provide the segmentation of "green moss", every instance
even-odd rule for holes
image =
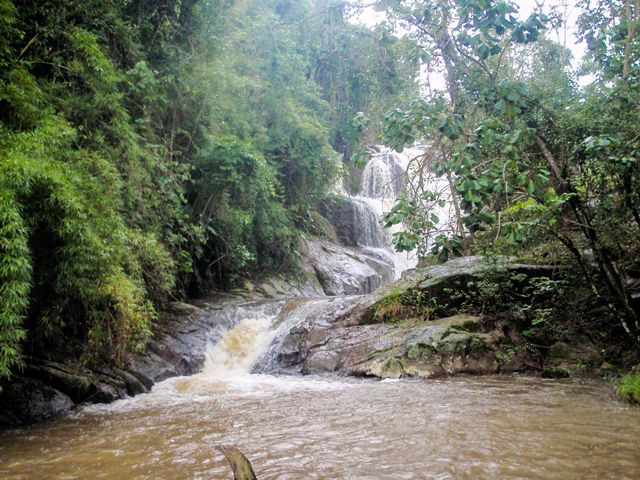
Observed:
[[[439,304],[436,298],[428,295],[423,290],[414,288],[408,288],[401,286],[396,286],[388,291],[385,296],[374,305],[374,320],[381,322],[395,323],[401,320],[412,318],[420,319],[426,321],[431,320],[438,317],[445,307]]]
[[[436,347],[439,352],[450,353],[464,353],[470,345],[471,340],[468,334],[464,333],[459,333],[447,331],[437,343]]]
[[[404,291],[392,290],[387,294],[373,306],[374,315],[374,320],[378,321],[394,323],[403,318],[406,313],[406,309],[402,302]]]
[[[393,349],[395,347],[391,347],[384,349],[380,350],[376,350],[370,353],[367,357],[365,361],[369,361],[374,359]]]
[[[469,332],[477,332],[478,330],[478,322],[475,320],[468,320],[463,323],[463,324],[459,326],[460,329]]]
[[[407,358],[411,359],[415,359],[426,356],[431,352],[431,348],[427,345],[423,344],[412,344],[406,354]]]
[[[640,373],[632,373],[626,375],[620,379],[615,388],[622,399],[627,402],[640,405]]]
[[[477,350],[483,349],[486,345],[485,341],[481,338],[476,336],[473,336],[470,341],[469,346],[472,351]]]
[[[389,358],[385,364],[385,369],[386,373],[385,376],[394,377],[402,377],[405,372],[404,367],[404,363],[401,358],[395,357],[391,357],[393,358]]]
[[[515,354],[515,351],[511,350],[506,350],[504,351],[495,353],[494,356],[496,360],[499,364],[505,364],[510,362],[513,358]]]

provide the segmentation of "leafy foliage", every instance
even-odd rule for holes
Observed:
[[[629,289],[633,270],[637,270],[640,224],[636,204],[640,179],[637,171],[638,134],[638,85],[637,80],[639,11],[633,2],[582,2],[581,33],[588,41],[590,60],[587,68],[599,76],[588,88],[579,89],[571,77],[568,62],[570,55],[544,35],[549,18],[538,12],[521,21],[516,16],[516,5],[509,2],[467,0],[461,1],[395,2],[383,5],[392,16],[404,25],[430,66],[443,73],[448,98],[435,91],[427,101],[416,101],[387,115],[384,141],[398,150],[420,137],[437,146],[442,153],[434,171],[452,181],[452,195],[465,228],[434,241],[427,224],[430,213],[410,205],[415,198],[402,199],[395,216],[387,216],[388,223],[405,222],[409,229],[399,240],[402,250],[433,245],[433,252],[443,258],[468,251],[468,244],[513,254],[542,241],[554,240],[565,246],[590,288],[613,308],[614,315],[635,346],[640,345],[640,316]]]
[[[394,37],[384,33],[376,37],[344,20],[349,12],[339,1],[150,0],[20,1],[0,0],[0,325],[0,376],[6,376],[25,354],[73,355],[87,361],[123,363],[126,351],[141,348],[152,331],[163,301],[234,284],[246,276],[296,270],[298,239],[304,230],[315,227],[315,208],[335,179],[337,150],[346,151],[354,138],[348,121],[356,111],[379,112],[384,101],[381,95],[398,95],[413,82],[399,73],[403,66]],[[386,66],[371,85],[367,76],[377,64]]]
[[[631,373],[621,378],[616,387],[618,394],[626,401],[630,403],[640,404],[640,374],[636,373]]]

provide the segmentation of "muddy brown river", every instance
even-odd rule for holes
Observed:
[[[228,479],[233,478],[221,454],[213,448],[219,444],[237,444],[251,460],[259,479],[475,479],[483,478],[554,479],[640,479],[640,409],[627,406],[614,399],[609,388],[599,383],[545,380],[522,377],[475,377],[425,381],[378,381],[317,377],[279,377],[246,374],[216,379],[204,374],[168,380],[156,386],[152,393],[108,405],[90,407],[63,418],[30,428],[0,433],[0,479]]]
[[[273,376],[247,373],[268,350],[277,332],[275,316],[258,309],[221,336],[220,340],[209,348],[203,372],[194,376],[169,379],[154,386],[153,392],[107,405],[95,405],[37,426],[0,432],[0,479],[230,479],[233,475],[215,445],[235,444],[249,457],[260,480],[279,479],[640,479],[640,409],[617,401],[610,387],[601,383],[548,380],[518,376],[462,377],[439,380],[372,380],[332,377]]]

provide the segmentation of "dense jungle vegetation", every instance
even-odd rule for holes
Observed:
[[[0,0],[0,376],[7,376],[25,356],[44,348],[92,360],[121,362],[126,350],[140,348],[151,333],[163,301],[230,285],[247,276],[296,270],[299,236],[318,229],[316,210],[340,173],[339,154],[358,162],[367,143],[383,143],[399,150],[417,140],[429,144],[430,167],[451,180],[458,219],[454,231],[438,232],[428,205],[438,200],[434,192],[405,196],[385,218],[389,224],[403,223],[406,231],[395,236],[396,247],[442,258],[469,253],[525,254],[568,265],[607,309],[605,321],[626,333],[630,345],[640,346],[640,321],[634,287],[640,272],[640,171],[639,8],[637,0],[581,0],[578,30],[589,48],[579,73],[571,69],[571,52],[553,40],[553,31],[562,27],[562,15],[552,11],[518,20],[515,3],[489,0],[366,1],[388,17],[374,29],[348,21],[356,6],[335,0]],[[418,86],[419,70],[442,74],[444,89]],[[593,75],[589,86],[579,85],[578,74]]]
[[[239,0],[144,0],[22,1],[0,0],[0,375],[6,376],[23,355],[43,349],[90,359],[120,361],[125,350],[140,347],[151,331],[162,301],[217,287],[228,287],[243,276],[296,268],[297,241],[302,231],[313,229],[314,209],[336,178],[338,152],[348,152],[358,133],[349,122],[360,111],[377,118],[399,99],[415,91],[413,80],[419,65],[403,53],[402,42],[382,28],[372,31],[345,22],[346,8],[339,2]]]

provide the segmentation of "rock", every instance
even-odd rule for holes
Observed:
[[[345,245],[351,247],[383,247],[391,244],[390,236],[381,224],[380,217],[374,208],[363,198],[345,197],[337,197],[321,208],[321,213],[330,220],[335,229],[339,239]]]
[[[43,382],[37,379],[15,376],[9,384],[5,386],[0,395],[0,425],[10,425],[31,424],[49,418],[73,408],[74,402],[68,396]]]
[[[367,359],[372,352],[387,350],[398,342],[398,338],[388,335],[394,328],[387,325],[368,325],[364,326],[335,328],[321,332],[321,329],[313,329],[314,335],[309,335],[304,339],[305,343],[299,350],[308,352],[301,366],[301,371],[306,374],[327,371],[331,372],[338,371],[354,375],[372,375],[368,368]]]
[[[65,364],[34,358],[27,358],[27,365],[20,376],[13,376],[0,395],[0,422],[7,424],[33,423],[71,408],[75,405],[83,403],[107,403],[128,396],[148,392],[155,382],[174,376],[196,373],[203,367],[206,346],[238,319],[228,317],[216,298],[207,302],[202,302],[203,308],[189,304],[177,302],[169,304],[163,313],[159,334],[148,342],[148,351],[144,354],[129,355],[127,368],[94,367],[90,368],[74,363]],[[229,306],[242,299],[225,297],[224,305]],[[25,398],[23,406],[20,402],[20,398]]]
[[[42,381],[60,391],[69,397],[76,403],[80,403],[88,399],[98,391],[92,380],[88,376],[88,372],[79,369],[76,373],[69,367],[59,363],[51,362],[47,362],[40,365],[34,365],[28,366],[25,370],[25,375]]]
[[[255,291],[266,298],[278,298],[298,296],[301,297],[310,297],[323,296],[324,292],[315,271],[311,265],[305,265],[303,268],[303,274],[301,278],[291,278],[273,277],[258,283],[255,288]],[[256,299],[256,294],[251,297]]]
[[[127,374],[128,373],[132,375],[143,385],[146,390],[144,391],[150,391],[155,383],[152,378],[150,378],[141,373],[134,370],[127,370]]]
[[[361,376],[373,376],[382,378],[411,376],[427,378],[450,374],[465,373],[481,374],[515,370],[517,366],[501,365],[496,358],[496,354],[500,349],[499,342],[505,339],[501,332],[479,333],[464,331],[472,325],[478,328],[479,318],[466,315],[460,315],[431,322],[412,321],[402,325],[384,324],[358,325],[348,327],[312,328],[306,332],[297,332],[290,337],[289,351],[296,351],[301,373],[338,372]],[[296,348],[291,345],[298,341]]]
[[[203,313],[203,310],[195,305],[177,301],[175,302],[171,302],[165,305],[163,311],[164,315],[181,316],[199,315]]]
[[[106,383],[98,382],[95,384],[96,388],[96,392],[91,399],[93,403],[110,403],[119,399],[123,398],[115,387]]]
[[[381,286],[392,281],[394,277],[394,271],[393,266],[356,250],[340,246],[321,240],[307,241],[303,253],[303,262],[312,267],[325,294],[330,296],[345,295],[356,295],[369,293]]]
[[[507,314],[486,318],[454,313],[459,309],[450,291],[465,290],[479,272],[487,268],[481,257],[467,257],[431,267],[417,269],[393,284],[368,295],[348,300],[354,304],[340,310],[328,309],[322,315],[306,318],[303,329],[299,325],[273,347],[277,366],[271,365],[272,369],[282,368],[298,370],[303,373],[336,372],[354,375],[385,377],[412,376],[427,378],[461,373],[480,374],[513,372],[540,368],[542,363],[540,354],[523,348],[524,340],[512,315]],[[404,301],[404,293],[420,297],[425,303],[422,309],[411,307],[405,310],[416,316],[393,316],[395,323],[379,314],[380,306],[393,301]],[[501,268],[508,272],[524,273],[527,277],[552,275],[553,267],[508,263]],[[430,298],[436,298],[434,305],[444,301],[446,306],[431,307]],[[445,318],[436,318],[443,313]],[[436,320],[427,320],[435,315]]]
[[[546,370],[553,372],[557,371],[566,373],[568,377],[570,373],[577,374],[585,374],[594,373],[597,368],[602,365],[602,355],[598,348],[587,337],[577,337],[568,342],[558,342],[554,344],[549,348],[547,357],[545,361]],[[557,378],[552,376],[547,378]],[[554,375],[552,372],[548,375]]]
[[[143,393],[147,393],[150,389],[137,378],[137,376],[124,370],[118,369],[114,369],[114,373],[116,373],[119,377],[123,379],[127,389],[128,395],[134,396]]]
[[[129,364],[131,369],[139,375],[144,376],[155,382],[158,382],[178,375],[175,366],[169,361],[163,358],[151,351],[149,351],[144,354],[135,355],[130,357]]]
[[[542,378],[555,379],[566,378],[570,377],[570,373],[566,369],[558,367],[548,367],[543,370],[541,374]]]
[[[162,312],[162,320],[161,329],[154,339],[149,340],[146,353],[139,355],[129,355],[129,370],[117,372],[127,382],[127,389],[132,392],[141,392],[148,391],[153,383],[178,375],[187,375],[195,373],[201,369],[204,363],[204,353],[209,340],[210,332],[216,328],[216,316],[211,313],[217,308],[215,303],[205,309],[189,304],[175,302],[171,304],[168,309]]]

